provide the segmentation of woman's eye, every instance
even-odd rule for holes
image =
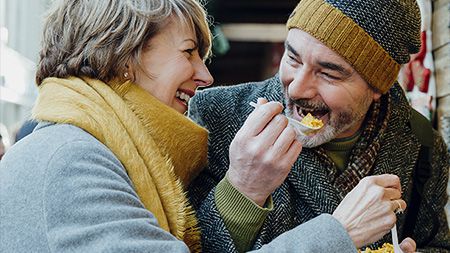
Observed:
[[[197,48],[192,48],[184,50],[184,52],[188,53],[191,57],[192,56],[196,49]]]

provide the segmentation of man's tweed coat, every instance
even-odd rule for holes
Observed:
[[[264,97],[271,101],[283,101],[281,83],[278,76],[262,82],[249,83],[228,87],[220,87],[207,89],[195,96],[191,101],[189,114],[192,119],[209,130],[209,149],[208,153],[209,165],[190,187],[190,197],[196,209],[203,235],[203,250],[207,252],[231,252],[235,251],[231,238],[216,208],[214,201],[214,187],[224,177],[229,165],[229,146],[233,138],[253,109],[249,104],[250,101],[256,101],[258,97]],[[275,209],[270,212],[257,237],[254,248],[258,248],[272,240],[279,235],[323,213],[332,213],[342,199],[337,189],[333,185],[313,149],[304,148],[284,183],[272,194]],[[381,147],[371,174],[391,173],[400,176],[404,199],[408,204],[410,200],[412,185],[412,172],[418,156],[420,145],[409,124],[411,109],[400,87],[396,85],[384,96],[389,96],[392,110],[388,126],[381,141]],[[431,178],[425,186],[424,195],[418,215],[414,236],[420,252],[450,252],[450,236],[444,209],[448,198],[446,191],[449,174],[450,161],[445,144],[441,136],[434,130],[434,141]],[[402,231],[406,215],[400,215],[397,222],[400,240],[402,237]],[[430,242],[429,235],[434,226],[438,226],[438,233]],[[437,215],[439,224],[433,224],[433,219]],[[384,240],[389,241],[389,236],[385,236]]]

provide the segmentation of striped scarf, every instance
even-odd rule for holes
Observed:
[[[323,165],[325,166],[333,183],[343,197],[353,189],[359,182],[363,178],[370,175],[373,171],[375,160],[380,148],[380,142],[387,127],[387,123],[390,116],[389,96],[383,96],[381,100],[373,103],[366,118],[363,129],[364,129],[360,136],[360,140],[357,142],[352,150],[347,167],[340,175],[339,171],[331,159],[327,155],[323,148],[317,148],[315,150],[322,160]]]

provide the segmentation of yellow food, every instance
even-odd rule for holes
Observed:
[[[314,118],[309,112],[301,121],[302,124],[312,127],[317,128],[319,128],[323,126],[323,124],[322,120]]]
[[[366,248],[366,250],[362,252],[367,253],[394,253],[393,245],[389,243],[384,243],[381,248],[380,248],[376,250],[371,250],[370,248]]]

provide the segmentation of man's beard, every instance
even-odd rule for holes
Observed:
[[[369,96],[364,96],[357,102],[357,106],[352,108],[359,108],[354,110],[350,107],[345,107],[340,111],[334,111],[329,109],[328,114],[329,120],[319,132],[315,135],[307,136],[301,134],[297,134],[297,140],[304,146],[302,147],[311,148],[316,147],[335,139],[341,134],[361,122],[361,121],[365,116],[371,104],[372,100]],[[293,104],[295,104],[302,108],[302,107],[311,108],[330,108],[325,103],[314,103],[305,99],[291,100],[287,98],[285,102],[287,106],[285,110],[286,115],[292,117],[293,113],[292,112]]]

